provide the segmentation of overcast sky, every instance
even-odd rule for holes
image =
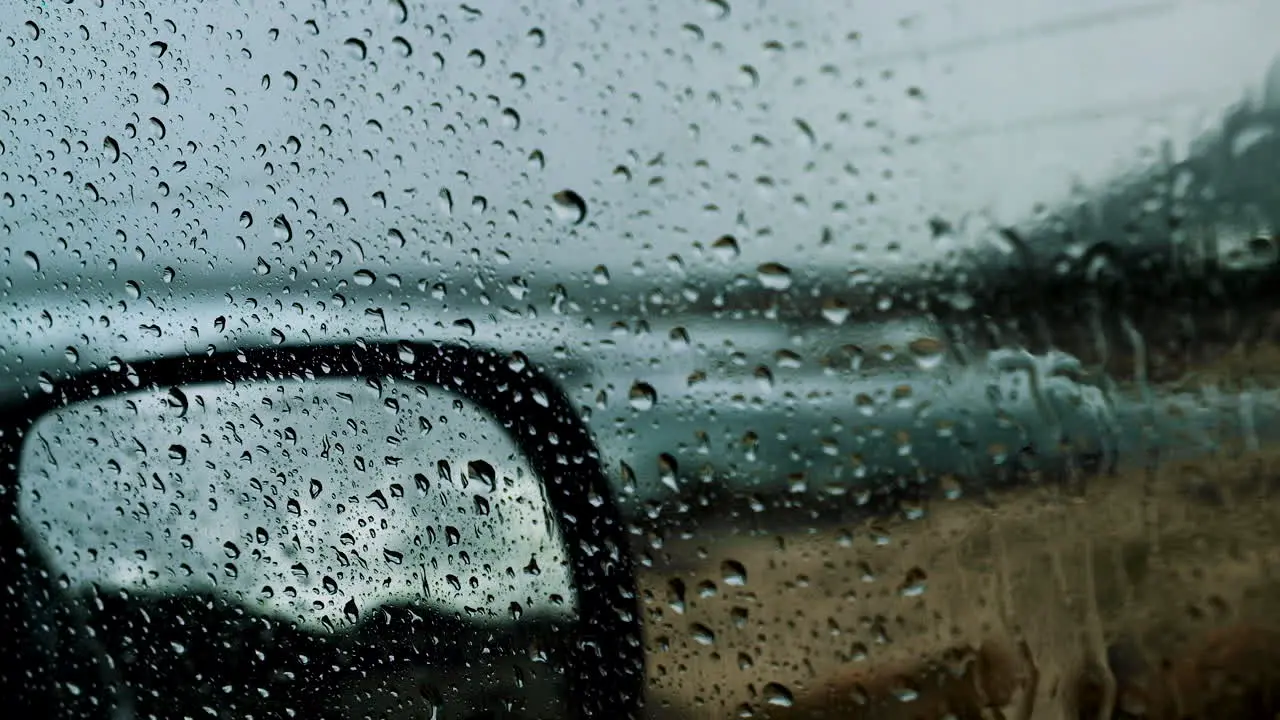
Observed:
[[[8,169],[0,187],[18,200],[4,212],[13,247],[36,251],[45,269],[76,260],[53,247],[65,221],[86,221],[96,256],[129,263],[133,245],[155,246],[147,262],[201,258],[216,275],[252,272],[258,255],[292,265],[304,260],[303,243],[275,251],[272,218],[282,213],[323,257],[336,248],[354,268],[360,242],[367,266],[419,266],[424,253],[446,261],[502,249],[520,265],[559,271],[651,264],[728,233],[741,234],[743,267],[790,256],[847,262],[851,243],[924,242],[927,216],[987,212],[1014,223],[1036,202],[1060,202],[1074,181],[1094,185],[1140,162],[1141,151],[1166,137],[1181,146],[1260,82],[1277,48],[1269,36],[1280,7],[1265,0],[1000,0],[996,2],[801,3],[769,6],[761,1],[664,3],[663,11],[624,2],[476,3],[473,13],[454,3],[410,3],[404,24],[394,2],[361,3],[209,3],[122,12],[15,2],[7,20],[7,117],[2,129]],[[570,188],[587,200],[587,222],[574,226],[551,211],[553,193]],[[132,231],[123,253],[109,245],[117,227]],[[402,251],[384,238],[393,227],[411,240]],[[819,248],[822,227],[836,231],[836,243]],[[114,162],[107,137],[117,142],[125,158]],[[22,277],[19,252],[8,259]]]

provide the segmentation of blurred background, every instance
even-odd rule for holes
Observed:
[[[1275,333],[1280,85],[1274,66],[1280,5],[1262,0],[826,3],[700,0],[651,6],[567,1],[462,4],[374,0],[354,3],[11,4],[0,37],[0,232],[4,235],[0,397],[12,400],[77,371],[177,354],[358,340],[455,340],[521,353],[554,374],[593,433],[628,520],[641,573],[653,714],[690,718],[805,713],[833,680],[913,665],[951,647],[994,637],[1028,644],[1040,670],[1035,717],[1073,716],[1068,689],[1083,665],[1102,664],[1122,637],[1167,660],[1209,628],[1268,621],[1272,600]],[[876,718],[920,700],[894,679]]]

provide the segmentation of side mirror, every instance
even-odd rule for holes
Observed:
[[[431,716],[635,715],[643,699],[643,649],[634,576],[622,521],[590,436],[559,389],[522,357],[456,346],[400,343],[256,350],[126,364],[44,385],[40,394],[7,411],[0,448],[6,455],[0,499],[5,505],[0,551],[0,645],[9,661],[0,684],[21,717],[260,716]]]

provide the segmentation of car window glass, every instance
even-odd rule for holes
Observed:
[[[1280,3],[1267,0],[1035,0],[856,2],[525,0],[241,0],[181,4],[15,3],[0,39],[0,410],[55,394],[65,379],[140,362],[280,349],[414,342],[492,349],[521,367],[537,367],[569,401],[525,428],[556,456],[559,429],[586,427],[557,489],[588,489],[575,512],[552,513],[527,463],[488,418],[416,427],[411,417],[467,417],[444,393],[391,381],[253,382],[181,389],[207,404],[176,411],[164,387],[62,408],[14,443],[22,444],[19,523],[58,585],[90,598],[102,586],[126,594],[178,588],[211,593],[322,633],[404,599],[506,624],[451,658],[449,682],[466,687],[475,647],[519,646],[537,666],[546,647],[517,633],[538,618],[599,611],[623,624],[643,620],[643,641],[581,642],[589,666],[563,676],[579,699],[642,651],[648,717],[978,717],[1038,699],[1013,716],[1232,716],[1212,667],[1274,668],[1275,564],[1277,405],[1280,117]],[[412,692],[370,670],[350,707],[372,714]],[[622,521],[594,522],[613,497],[569,472],[585,457],[600,462]],[[617,575],[595,586],[564,567],[566,549]],[[560,546],[555,522],[612,539]],[[51,621],[32,610],[23,625],[42,638]]]

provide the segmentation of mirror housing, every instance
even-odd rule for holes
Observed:
[[[152,391],[170,392],[178,403],[184,395],[178,387],[209,383],[331,378],[395,378],[445,389],[469,401],[500,423],[537,476],[563,542],[578,608],[565,660],[569,694],[581,718],[607,713],[634,717],[643,701],[644,661],[636,582],[622,517],[601,467],[594,441],[559,388],[522,356],[456,345],[400,342],[300,347],[272,347],[126,363],[44,384],[40,392],[6,409],[0,440],[7,480],[0,487],[0,501],[4,508],[0,538],[0,620],[9,631],[0,635],[0,649],[19,672],[5,674],[3,692],[18,716],[55,717],[68,690],[58,678],[88,639],[75,631],[74,605],[58,602],[65,583],[51,573],[36,536],[22,522],[18,481],[24,444],[33,425],[52,411],[118,394]],[[465,629],[442,627],[436,633],[447,644]]]

